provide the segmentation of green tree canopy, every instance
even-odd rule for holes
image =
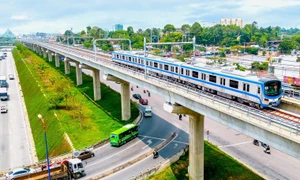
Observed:
[[[279,48],[280,52],[286,54],[290,54],[292,50],[296,48],[296,43],[293,41],[287,40],[285,40],[281,42],[278,48]]]
[[[196,36],[197,35],[202,32],[202,28],[200,24],[197,22],[196,22],[191,26],[190,31],[191,33]]]
[[[165,33],[175,32],[176,29],[174,25],[170,24],[166,24],[168,25],[165,25],[163,30],[161,30]]]
[[[80,32],[80,36],[85,36],[86,34],[87,33],[83,30]]]

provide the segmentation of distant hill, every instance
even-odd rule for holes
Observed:
[[[0,37],[4,38],[16,38],[14,34],[8,29],[7,29],[5,33]]]

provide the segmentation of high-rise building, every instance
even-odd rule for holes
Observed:
[[[121,24],[115,24],[115,31],[122,30],[123,30],[123,25]]]
[[[234,25],[238,26],[242,28],[243,26],[243,20],[240,18],[234,18],[232,19],[226,18],[222,19],[220,19],[220,24],[223,25]]]

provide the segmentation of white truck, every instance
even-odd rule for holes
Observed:
[[[51,180],[70,179],[77,179],[82,177],[85,176],[85,169],[81,160],[77,158],[73,159],[69,159],[65,160],[59,165],[54,166],[50,165],[50,178]],[[48,174],[47,166],[43,166],[41,171],[38,171],[24,175],[18,175],[10,179],[19,180],[29,180],[27,179],[34,180],[42,180],[49,179]]]

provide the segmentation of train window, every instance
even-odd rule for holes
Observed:
[[[243,91],[249,92],[250,88],[250,85],[245,83],[243,85]]]
[[[201,75],[201,79],[204,80],[206,80],[206,74],[202,73]]]
[[[158,63],[154,62],[154,67],[158,68],[156,67],[158,67]]]
[[[212,82],[216,83],[216,76],[212,75],[209,75],[209,81]]]
[[[140,59],[138,59],[138,63],[140,64]]]
[[[260,87],[258,87],[258,89],[257,93],[260,94]]]
[[[175,70],[176,73],[178,73],[178,67],[176,67]]]
[[[167,71],[169,70],[169,66],[168,65],[164,65],[164,70],[168,70]]]
[[[175,67],[171,66],[171,72],[174,72],[174,68]]]
[[[230,85],[229,83],[230,87],[238,89],[238,81],[232,80],[230,80]]]
[[[159,68],[162,69],[162,64],[159,64]]]
[[[151,60],[150,65],[151,66],[153,66],[153,62]]]
[[[188,70],[186,70],[186,75],[189,76],[190,76],[190,71]]]
[[[185,69],[181,68],[181,74],[183,74],[184,70]]]
[[[141,64],[144,64],[144,60],[141,60]]]
[[[128,57],[129,61],[133,60],[131,58],[131,57]]]
[[[118,54],[116,55],[119,60],[119,55]]]
[[[125,56],[123,54],[122,59],[125,60]]]
[[[225,86],[225,78],[220,78],[220,84]]]
[[[146,61],[146,65],[148,66],[149,65],[149,61]]]
[[[197,78],[198,78],[198,75],[199,73],[195,71],[192,71],[192,77]]]

